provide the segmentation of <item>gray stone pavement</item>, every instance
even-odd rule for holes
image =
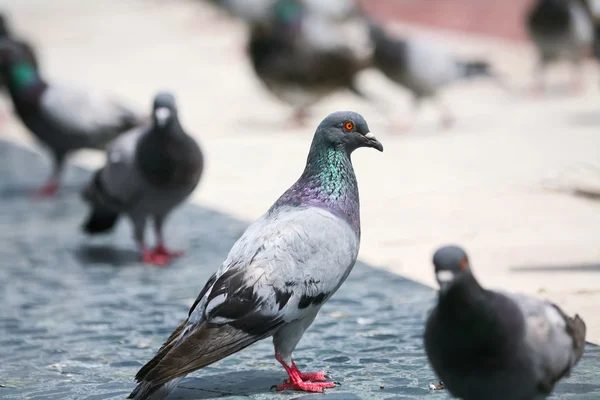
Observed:
[[[48,159],[8,142],[0,141],[0,302],[0,399],[77,400],[121,399],[134,387],[133,376],[185,316],[201,287],[222,261],[233,243],[245,229],[246,223],[219,212],[202,207],[186,205],[174,213],[167,226],[167,237],[172,247],[186,249],[188,254],[168,268],[147,267],[139,264],[128,222],[122,221],[114,234],[101,238],[88,239],[78,229],[87,210],[77,194],[90,172],[77,167],[67,169],[65,188],[55,200],[33,201],[29,196],[47,173]],[[447,392],[430,392],[427,385],[436,379],[427,364],[421,338],[426,315],[435,298],[435,292],[420,284],[359,262],[346,283],[326,305],[301,342],[295,354],[300,368],[311,370],[325,369],[343,385],[324,394],[329,399],[449,399]],[[284,372],[274,360],[270,341],[266,340],[182,380],[172,399],[310,399],[324,397],[293,392],[273,393],[268,389],[285,378]],[[559,385],[555,399],[593,400],[600,396],[600,354],[598,346],[589,345],[583,360],[569,379]]]

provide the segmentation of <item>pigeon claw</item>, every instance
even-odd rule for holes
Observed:
[[[153,251],[149,250],[143,250],[142,253],[142,259],[143,263],[152,265],[161,266],[165,266],[169,264],[175,257],[168,254],[165,254],[156,250]]]
[[[329,388],[333,388],[337,386],[334,382],[307,382],[302,380],[294,382],[290,380],[286,380],[283,384],[277,386],[276,389],[278,391],[288,390],[288,389],[300,391],[320,393],[324,392],[324,389]]]
[[[315,372],[313,373],[300,373],[300,378],[304,381],[309,381],[322,382],[327,381],[328,377],[325,372]]]
[[[184,255],[184,251],[171,251],[166,248],[163,244],[159,244],[156,248],[154,252],[156,254],[166,256],[164,257],[175,258],[180,257]]]

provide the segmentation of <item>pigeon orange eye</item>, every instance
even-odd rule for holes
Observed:
[[[347,121],[346,123],[345,121],[344,127],[346,131],[350,131],[354,129],[355,126],[353,122],[349,121]]]

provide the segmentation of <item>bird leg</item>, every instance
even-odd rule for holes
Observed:
[[[165,266],[171,260],[165,255],[160,253],[155,250],[148,249],[145,244],[145,239],[146,215],[134,215],[132,219],[134,227],[134,233],[135,237],[140,253],[141,258],[143,263],[152,265],[161,266]]]
[[[308,373],[301,373],[293,361],[289,367],[279,353],[276,352],[275,357],[285,369],[289,377],[283,384],[276,386],[276,390],[280,391],[288,389],[311,392],[317,392],[321,393],[326,388],[332,388],[337,385],[333,382],[324,382],[327,378],[324,372]],[[319,381],[317,382],[310,382],[312,381]]]
[[[308,117],[308,113],[306,109],[302,107],[295,109],[292,115],[292,119],[293,121],[301,126],[306,126],[306,121]]]
[[[446,104],[440,101],[439,104],[441,114],[440,121],[441,127],[446,130],[447,130],[453,127],[455,122],[455,119],[452,113]]]
[[[180,257],[184,255],[184,251],[176,251],[168,250],[165,245],[163,236],[162,229],[164,218],[163,216],[155,216],[154,219],[155,230],[157,242],[157,246],[154,250],[154,255],[165,258],[169,262],[175,258]]]
[[[38,190],[35,196],[38,199],[50,197],[54,196],[57,192],[59,187],[60,177],[65,158],[65,154],[54,154],[54,164],[53,171],[50,177],[46,183],[42,188]]]
[[[583,90],[585,86],[583,77],[581,64],[577,62],[573,65],[571,73],[571,83],[570,81],[571,91],[575,94],[580,94]]]

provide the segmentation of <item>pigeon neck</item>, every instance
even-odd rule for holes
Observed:
[[[137,151],[137,161],[141,171],[148,180],[154,184],[159,185],[167,185],[177,180],[177,176],[178,170],[182,164],[187,164],[190,155],[189,142],[180,139],[184,134],[178,122],[175,119],[163,127],[154,126],[147,134],[142,136],[139,141]]]
[[[340,145],[334,144],[323,139],[321,135],[317,135],[313,141],[304,172],[296,183],[281,196],[275,205],[312,206],[323,208],[346,220],[360,236],[360,222],[359,197],[356,179],[348,151]]]
[[[31,92],[41,92],[46,87],[35,67],[28,62],[24,61],[20,61],[9,66],[8,75],[8,83],[9,89],[13,95],[17,95],[21,96]]]
[[[454,321],[460,324],[468,324],[470,319],[480,320],[480,314],[487,314],[488,307],[486,290],[481,287],[476,280],[473,275],[469,274],[456,279],[446,291],[440,291],[440,306],[443,310],[443,315],[447,315]]]

